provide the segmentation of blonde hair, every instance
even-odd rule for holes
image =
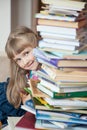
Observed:
[[[38,39],[35,33],[30,29],[26,27],[22,26],[20,27],[18,27],[15,31],[11,32],[8,38],[5,48],[7,55],[10,60],[11,70],[11,74],[9,83],[7,89],[7,97],[9,102],[13,105],[14,105],[15,108],[18,108],[20,106],[21,102],[21,98],[20,94],[21,90],[22,92],[26,92],[23,90],[25,89],[23,88],[28,86],[26,80],[26,76],[25,76],[27,72],[28,71],[24,70],[17,65],[13,59],[15,54],[19,54],[22,51],[27,47],[30,47],[35,48],[37,46],[38,40]]]

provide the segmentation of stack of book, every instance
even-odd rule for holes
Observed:
[[[43,0],[41,1],[45,4],[44,5],[42,8],[43,10],[36,14],[37,24],[37,30],[39,33],[42,39],[40,40],[38,45],[40,49],[41,49],[47,53],[47,55],[51,56],[57,56],[58,58],[67,59],[69,60],[64,60],[59,63],[58,66],[59,67],[64,69],[67,68],[73,69],[74,66],[76,70],[78,67],[82,70],[81,66],[82,67],[87,70],[87,66],[85,62],[87,61],[85,61],[87,58],[87,45],[86,43],[87,39],[86,34],[87,36],[87,15],[86,2],[77,1],[67,0],[57,0],[59,1],[54,0],[48,1],[50,0]]]
[[[30,100],[26,102],[28,102],[28,106],[32,108],[32,113],[36,114],[35,115],[36,120],[35,123],[35,128],[44,129],[51,129],[53,128],[62,130],[63,128],[67,130],[71,128],[73,129],[71,130],[78,129],[76,130],[81,129],[85,130],[87,127],[87,91],[83,92],[79,91],[75,92],[57,92],[56,90],[52,91],[51,92],[56,96],[52,97],[52,95],[49,91],[50,89],[46,90],[44,89],[49,87],[43,85],[41,84],[43,84],[41,80],[30,79],[29,82],[30,88],[26,88],[26,91],[30,93],[32,95],[32,99],[33,109]],[[51,85],[50,87],[51,89]],[[49,92],[49,94],[47,93]]]
[[[37,30],[39,33],[42,39],[39,41],[38,48],[33,49],[33,53],[36,58],[36,60],[42,64],[41,70],[35,71],[37,72],[32,71],[32,79],[29,79],[29,83],[30,87],[26,89],[30,94],[31,92],[33,108],[36,119],[35,126],[35,128],[46,129],[50,128],[61,129],[63,128],[67,130],[71,128],[72,130],[81,129],[87,129],[87,46],[86,42],[87,36],[86,38],[87,32],[87,24],[86,2],[79,1],[65,0],[42,0],[42,1],[44,5],[41,10],[40,13],[36,14],[37,22]]]

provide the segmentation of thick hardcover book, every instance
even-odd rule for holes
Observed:
[[[47,38],[43,38],[43,42],[44,41],[48,43],[60,44],[67,45],[75,46],[79,46],[83,44],[86,44],[87,38],[82,39],[78,40],[74,40],[66,39],[61,38],[63,39],[57,39]]]
[[[85,71],[64,71],[56,69],[52,67],[46,66],[48,65],[43,64],[42,67],[42,69],[46,71],[46,72],[50,77],[51,78],[56,82],[61,81],[74,81],[83,82],[87,82],[87,72]]]
[[[62,99],[62,98],[87,97],[87,91],[83,91],[83,92],[69,92],[69,93],[57,93],[57,92],[53,92],[51,91],[51,92],[49,92],[50,90],[49,91],[44,91],[44,89],[42,89],[41,87],[38,89],[37,87],[37,84],[35,80],[32,80],[32,79],[30,80],[30,86],[32,90],[32,95],[33,97],[52,97],[52,98],[58,98],[58,99]],[[39,90],[40,89],[40,90]],[[42,89],[42,90],[41,90]],[[49,92],[49,93],[48,92]],[[51,94],[51,95],[50,94]]]
[[[43,39],[44,38],[56,39],[56,40],[61,39],[65,40],[63,39],[68,40],[66,39],[71,40],[75,41],[74,40],[80,41],[78,40],[85,37],[86,37],[86,33],[82,33],[77,36],[70,35],[56,34],[48,32],[42,32],[41,30],[40,35]]]
[[[85,6],[86,2],[78,1],[74,1],[66,0],[68,1],[64,0],[59,1],[61,0],[43,0],[41,1],[45,4],[55,5],[55,6],[63,9],[67,8],[65,9],[78,10],[82,10]]]
[[[76,28],[80,28],[85,26],[87,21],[86,20],[82,20],[78,22],[70,22],[64,21],[60,20],[62,21],[58,20],[51,20],[38,18],[37,20],[37,24],[40,25],[45,25],[54,26],[65,27]]]
[[[87,125],[87,120],[85,119],[78,118],[66,117],[55,116],[53,117],[52,115],[46,114],[37,114],[36,117],[36,119],[48,120],[52,121],[56,121],[65,122],[76,123],[80,125],[80,124]]]
[[[49,42],[43,41],[45,40],[40,40],[38,44],[39,47],[42,48],[46,47],[50,48],[59,49],[72,51],[79,50],[83,48],[83,46],[86,47],[86,45],[85,44],[77,45],[79,46],[71,44],[66,44],[66,45],[62,43],[63,44],[59,43],[55,43],[55,41],[52,43],[50,42],[51,40]]]
[[[66,123],[54,121],[42,120],[37,119],[35,125],[35,127],[41,129],[45,129],[46,130],[48,128],[50,130],[54,130],[52,129],[57,130],[71,130],[69,129],[76,130],[85,130],[87,129],[83,127],[85,126],[81,127],[83,126],[79,127],[81,126],[77,127],[79,126],[75,127],[72,126],[77,126],[73,123]]]
[[[73,107],[71,108],[76,107],[79,109],[81,108],[82,109],[86,109],[87,107],[87,102],[79,100],[67,99],[56,99],[48,98],[44,98],[45,101],[49,104],[56,107],[57,106],[58,107],[59,106],[63,106],[64,108],[68,108]]]
[[[21,105],[21,108],[27,111],[27,112],[31,112],[32,114],[36,114],[36,109],[35,111],[33,100],[31,99],[29,100],[28,100],[24,103],[26,104]]]
[[[84,28],[83,30],[82,28],[78,30],[74,28],[60,27],[56,26],[58,27],[54,26],[50,26],[42,25],[37,25],[37,31],[44,32],[52,33],[64,35],[70,35],[77,36],[78,33],[80,33],[84,32]]]
[[[54,57],[53,59],[53,57],[51,58],[46,54],[48,53],[44,53],[46,52],[39,50],[41,49],[36,48],[34,50],[33,48],[33,53],[38,62],[45,64],[49,66],[52,66],[56,68],[65,67],[87,67],[87,61],[85,60],[77,59],[79,60],[74,59],[76,60],[72,59],[74,60],[70,59],[66,59],[58,57]]]
[[[35,97],[34,99],[35,109],[38,110],[43,110],[44,112],[44,110],[48,111],[46,110],[50,111],[63,112],[77,113],[78,115],[78,113],[81,114],[87,114],[87,111],[84,109],[85,110],[81,109],[71,109],[73,108],[69,109],[62,109],[62,107],[51,107],[51,108],[46,106],[46,105],[41,104],[41,103],[38,99],[37,101]]]
[[[47,129],[47,128],[51,129],[50,128],[54,129],[57,128],[61,128],[59,127],[56,125],[55,125],[49,121],[45,120],[39,120],[37,119],[35,123],[35,128],[40,128],[44,129],[42,128]]]
[[[78,60],[79,59],[86,60],[87,58],[87,51],[85,50],[82,51],[77,54],[71,54],[60,52],[52,52],[50,53],[56,56],[60,56],[61,58],[70,59],[74,59]]]
[[[16,125],[15,128],[15,130],[37,130],[39,129],[35,129],[35,120],[36,122],[35,115],[34,114],[27,112],[26,113],[20,120]]]
[[[50,14],[47,15],[39,13],[38,12],[35,16],[36,18],[47,19],[56,20],[60,20],[71,21],[75,21],[76,17],[67,17],[69,16],[64,17],[53,15],[48,15]]]
[[[57,99],[61,98],[59,99],[64,98],[68,98],[81,97],[86,97],[87,95],[87,91],[78,91],[80,90],[76,91],[73,90],[73,92],[62,92],[64,93],[60,92],[55,92],[46,87],[42,85],[38,84],[37,87],[38,89],[48,95],[52,98],[57,98],[55,99],[59,98]],[[79,89],[79,88],[78,87],[78,89]]]
[[[85,87],[61,87],[61,88],[50,84],[44,81],[41,81],[41,83],[37,84],[37,88],[39,88],[39,89],[43,88],[43,92],[45,91],[49,91],[48,94],[49,92],[52,96],[54,92],[55,94],[54,95],[58,93],[64,93],[75,92],[79,92],[86,91],[87,93],[87,86]],[[40,88],[40,87],[41,87],[42,88]],[[44,91],[44,89],[45,89],[45,90]]]

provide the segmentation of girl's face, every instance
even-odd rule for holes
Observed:
[[[39,64],[35,59],[35,57],[33,55],[33,49],[34,48],[29,47],[25,48],[21,53],[15,55],[13,60],[22,68],[26,70],[38,70],[39,68]]]

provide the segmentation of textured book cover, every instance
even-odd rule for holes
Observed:
[[[68,1],[64,0],[59,1],[61,0],[42,0],[43,3],[46,4],[54,5],[55,7],[59,7],[63,9],[67,8],[65,9],[78,10],[82,10],[85,6],[86,2],[78,1],[74,1],[66,0]]]
[[[78,28],[82,27],[86,25],[86,20],[84,20],[77,22],[70,22],[59,20],[53,20],[43,19],[39,18],[38,20],[37,18],[37,24],[39,25],[43,25],[56,26],[65,27]]]
[[[35,115],[34,114],[27,112],[26,113],[20,120],[16,125],[15,128],[15,130],[38,130],[36,129],[35,128],[35,120],[36,122]]]

